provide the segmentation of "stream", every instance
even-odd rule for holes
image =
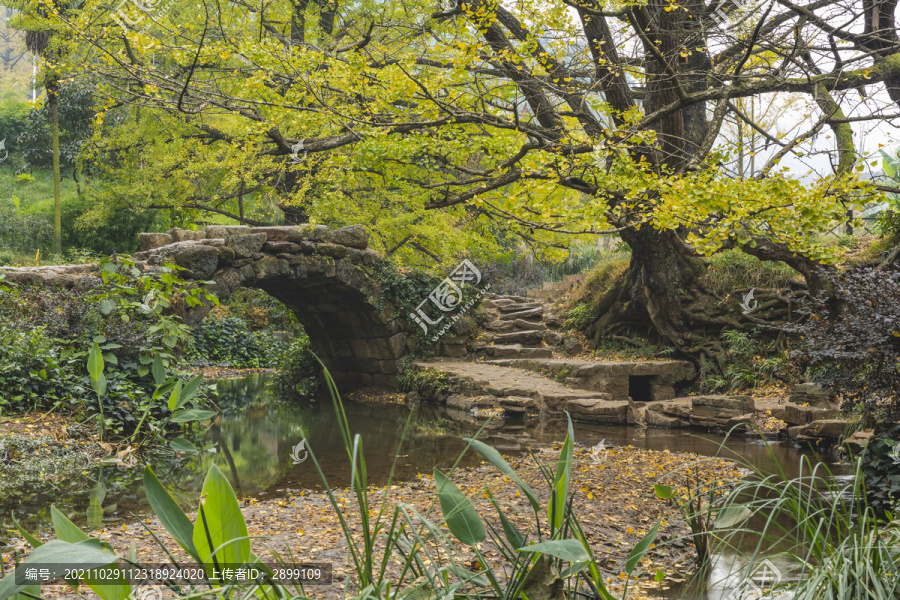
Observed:
[[[242,379],[219,380],[217,404],[223,413],[206,431],[196,431],[192,441],[202,450],[199,456],[158,461],[154,466],[159,478],[189,498],[196,499],[205,473],[213,461],[229,477],[239,497],[278,498],[299,489],[321,489],[321,483],[311,459],[294,464],[293,454],[302,459],[311,447],[331,486],[346,486],[349,482],[348,460],[330,399],[301,405],[278,400],[265,389],[266,374],[253,374]],[[351,431],[361,436],[370,485],[386,485],[393,471],[393,482],[409,480],[436,467],[450,468],[465,447],[464,437],[474,436],[484,420],[454,418],[442,407],[422,405],[413,409],[403,404],[347,404],[345,408]],[[775,440],[768,446],[760,440],[697,432],[575,423],[575,441],[592,446],[603,440],[612,445],[630,445],[644,449],[688,452],[725,458],[740,457],[767,473],[776,471],[779,462],[791,476],[797,476],[803,456],[826,463],[833,472],[847,478],[849,467],[833,464],[833,458]],[[14,503],[0,498],[0,540],[8,539],[11,513],[34,530],[47,525],[51,502],[82,525],[91,487],[17,499]],[[563,441],[566,431],[564,421],[523,421],[495,419],[479,438],[504,454],[518,455]],[[142,489],[142,468],[97,467],[92,480],[103,480],[106,490],[104,527],[149,511]],[[715,549],[710,584],[705,590],[674,589],[666,597],[682,597],[700,600],[737,600],[729,588],[734,586],[734,572],[745,564],[738,551]],[[471,452],[459,463],[463,466],[481,464],[481,456]],[[771,557],[775,569],[790,572],[790,566]],[[307,440],[305,449],[293,450],[302,439]],[[400,444],[408,421],[405,443]]]

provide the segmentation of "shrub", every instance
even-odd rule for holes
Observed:
[[[305,333],[300,333],[281,355],[278,361],[276,373],[272,378],[270,385],[279,395],[285,398],[301,398],[314,399],[315,395],[318,390],[321,372],[321,366],[312,351],[310,340]]]
[[[206,318],[195,334],[195,345],[193,355],[196,360],[205,361],[217,364],[224,364],[239,368],[260,368],[275,367],[287,344],[270,332],[252,332],[241,318]]]
[[[54,230],[50,222],[42,216],[38,215],[21,214],[3,206],[0,210],[0,247],[15,252],[33,254],[39,250],[46,254],[53,248]]]
[[[404,361],[397,376],[401,391],[414,391],[418,393],[424,398],[430,398],[441,392],[446,391],[450,388],[446,372],[434,369],[427,368],[421,369],[413,365],[408,361]]]
[[[862,415],[863,427],[885,422],[896,422],[900,417],[900,272],[879,271],[864,267],[849,270],[833,280],[833,299],[822,297],[812,299],[800,312],[808,318],[800,325],[787,325],[786,330],[801,335],[802,343],[792,356],[801,373],[810,370],[821,373],[820,382],[831,386],[843,399],[843,409],[848,412],[855,411]]]

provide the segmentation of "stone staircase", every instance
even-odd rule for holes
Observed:
[[[560,333],[564,322],[542,302],[519,296],[486,295],[483,306],[488,317],[485,329],[473,345],[473,353],[465,358],[446,358],[417,363],[417,367],[435,369],[446,374],[449,384],[448,405],[460,409],[480,411],[501,411],[509,415],[540,415],[568,411],[576,420],[605,423],[634,423],[640,419],[639,412],[647,402],[671,400],[675,395],[674,384],[693,375],[691,364],[680,361],[611,362],[572,357],[582,351],[581,345],[570,336]]]
[[[561,297],[565,294],[573,287],[584,281],[587,276],[586,272],[581,274],[565,275],[560,282],[544,282],[541,288],[535,288],[526,290],[526,297],[544,301],[553,301]]]

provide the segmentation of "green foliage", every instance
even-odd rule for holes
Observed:
[[[900,445],[900,424],[891,423],[879,428],[874,439],[870,442],[861,458],[863,475],[869,500],[873,507],[883,512],[889,510],[896,512],[900,507],[900,465],[895,457],[899,454],[895,449]]]
[[[267,329],[277,331],[299,332],[303,329],[293,312],[274,297],[260,290],[248,288],[240,288],[222,302],[220,306],[213,310],[212,314],[216,316],[242,319],[252,331]]]
[[[281,340],[269,331],[254,332],[250,330],[242,319],[207,317],[194,334],[194,345],[192,355],[195,361],[232,366],[239,368],[272,368],[278,365],[280,358],[288,347],[288,343]]]
[[[60,160],[60,168],[63,173],[72,173],[78,166],[78,158],[82,146],[91,136],[95,114],[94,108],[93,87],[70,79],[59,86],[58,105]],[[38,107],[30,112],[27,117],[26,126],[16,138],[16,147],[25,163],[30,167],[51,168],[53,159],[52,154],[51,129],[48,103],[46,101]]]
[[[405,360],[400,366],[399,372],[397,376],[401,391],[415,391],[423,398],[432,398],[438,393],[447,391],[449,388],[449,383],[446,372],[435,369],[417,367],[408,360]]]
[[[53,246],[54,233],[52,224],[41,215],[31,214],[25,214],[6,206],[0,205],[0,248],[14,252],[33,255],[38,250],[45,254],[49,253]]]
[[[788,286],[796,278],[796,273],[783,263],[762,261],[739,250],[728,250],[706,258],[707,269],[704,277],[712,292],[721,296],[730,296],[735,294],[740,290],[747,290],[751,288],[762,289],[779,289]]]
[[[576,306],[568,311],[566,321],[566,327],[577,329],[583,329],[589,326],[599,317],[597,304],[589,302],[584,302]]]
[[[770,345],[759,339],[759,333],[736,330],[725,330],[721,338],[727,350],[722,360],[725,365],[725,372],[723,377],[717,365],[707,362],[703,365],[701,387],[711,391],[725,391],[732,392],[743,389],[757,387],[771,383],[777,378],[787,378],[791,376],[789,371],[790,361],[787,353],[775,351]]]
[[[313,354],[310,341],[305,332],[300,332],[281,355],[277,363],[276,371],[271,380],[271,385],[278,395],[284,398],[299,398],[314,399],[319,386],[321,367]]]

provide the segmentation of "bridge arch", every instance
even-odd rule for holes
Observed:
[[[320,226],[257,227],[236,226],[208,226],[205,233],[176,229],[163,233],[140,234],[141,251],[134,256],[149,267],[172,261],[184,268],[183,277],[203,281],[215,281],[213,289],[220,298],[226,298],[242,287],[258,288],[275,297],[293,311],[309,335],[313,349],[328,368],[341,390],[370,386],[396,387],[399,362],[407,353],[406,336],[395,317],[396,309],[383,301],[378,273],[383,257],[367,247],[368,237],[363,226],[351,226],[333,230]],[[195,310],[191,317],[196,324],[206,316],[209,307]]]

